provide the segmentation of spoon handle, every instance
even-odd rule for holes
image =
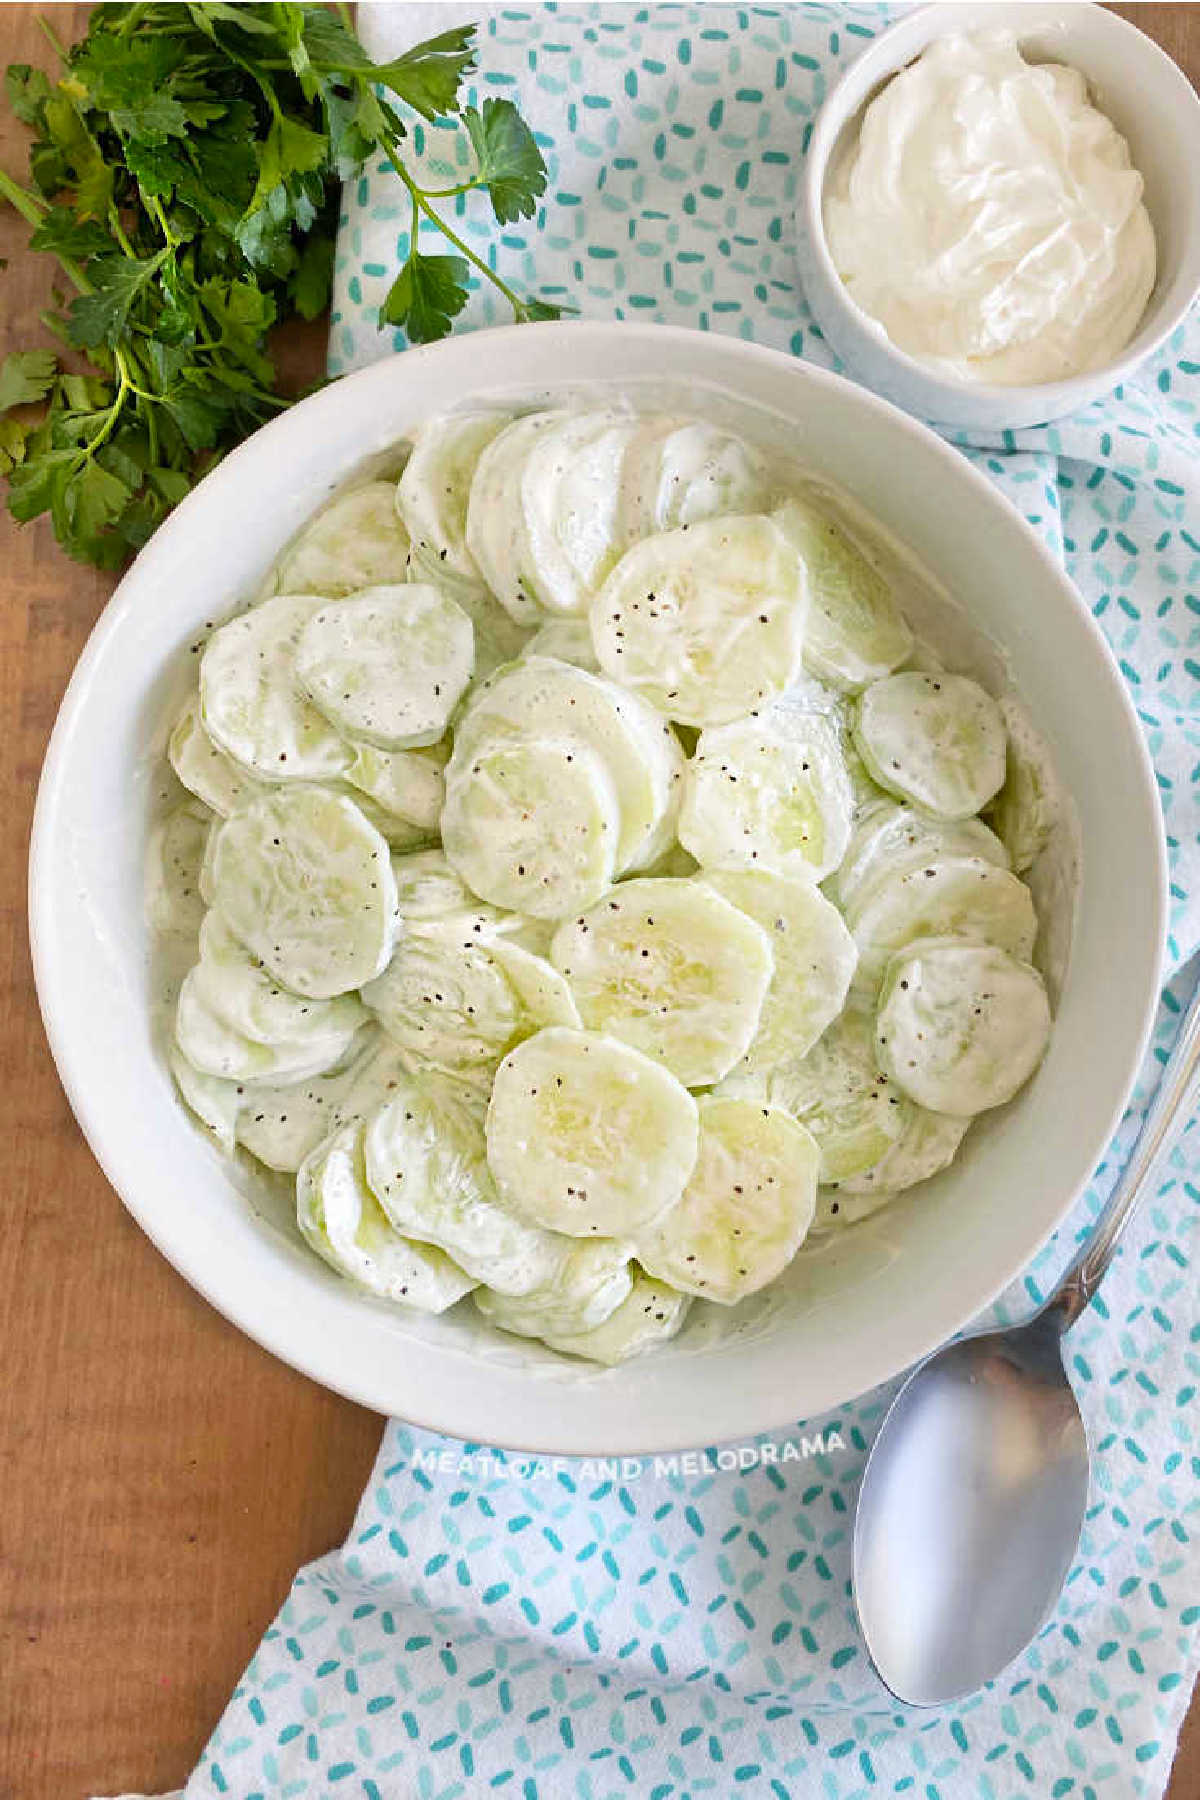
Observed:
[[[1144,1193],[1160,1152],[1174,1137],[1173,1127],[1181,1112],[1185,1124],[1196,1101],[1200,1068],[1200,985],[1199,981],[1130,1158],[1095,1226],[1064,1275],[1058,1288],[1042,1310],[1063,1333],[1071,1327],[1093,1298]]]

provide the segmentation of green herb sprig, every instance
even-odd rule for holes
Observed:
[[[532,216],[546,184],[546,168],[532,133],[511,100],[485,99],[481,108],[460,104],[460,90],[473,64],[473,25],[451,29],[384,64],[371,62],[344,11],[304,4],[233,4],[211,0],[194,4],[115,4],[96,8],[86,37],[68,52],[44,25],[63,66],[57,80],[24,64],[7,70],[8,102],[32,132],[28,186],[0,171],[0,194],[31,226],[30,247],[54,255],[74,298],[58,293],[42,321],[88,368],[75,374],[49,349],[18,350],[0,364],[0,473],[8,474],[8,508],[19,522],[49,513],[58,542],[72,557],[110,570],[122,566],[217,457],[292,402],[279,388],[267,336],[285,318],[316,319],[328,304],[340,185],[380,156],[392,165],[412,204],[409,248],[379,317],[420,344],[447,334],[476,276],[495,284],[520,322],[559,317],[560,307],[518,295],[439,213],[438,203],[480,191],[499,225]],[[411,139],[404,114],[455,122],[468,138],[475,172],[454,188],[423,189],[404,156]],[[422,227],[437,226],[453,253],[427,253],[421,246]],[[44,402],[40,417],[20,410]]]

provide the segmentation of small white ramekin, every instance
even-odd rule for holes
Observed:
[[[923,419],[952,427],[991,430],[1041,423],[1075,411],[1116,387],[1180,325],[1200,290],[1200,100],[1179,68],[1153,41],[1123,18],[1093,4],[960,4],[941,1],[912,12],[881,34],[832,88],[813,127],[797,209],[797,253],[806,299],[824,336],[855,377]],[[1145,200],[1159,249],[1157,280],[1137,331],[1118,357],[1103,368],[1049,384],[1003,386],[974,383],[938,372],[897,348],[880,325],[853,302],[831,259],[823,224],[823,195],[831,158],[845,132],[855,129],[863,107],[892,75],[913,61],[932,40],[950,33],[1011,29],[1029,60],[1066,62],[1085,75],[1094,104],[1110,118],[1129,143],[1133,163],[1145,179]]]

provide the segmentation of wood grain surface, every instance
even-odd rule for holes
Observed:
[[[68,675],[113,584],[63,559],[44,523],[17,531],[4,515],[0,528],[0,1118],[9,1159],[0,1243],[0,1692],[0,1800],[74,1800],[131,1789],[151,1793],[182,1783],[300,1564],[332,1548],[345,1534],[376,1450],[381,1420],[294,1374],[228,1325],[173,1272],[135,1225],[97,1168],[67,1106],[45,1044],[34,992],[26,927],[26,852],[38,770]],[[48,260],[26,252],[24,227],[0,212],[0,351],[49,340],[37,320],[51,285]],[[1159,40],[1195,79],[1200,70],[1200,4],[1118,7]],[[0,7],[0,61],[50,62],[34,6]],[[1194,1707],[1174,1771],[1170,1800],[1200,1796],[1200,1709]],[[322,342],[310,332],[287,345],[288,360],[301,377],[320,368]],[[0,163],[24,172],[23,132],[5,115],[0,126]],[[69,43],[83,32],[87,7],[53,6],[55,29]]]

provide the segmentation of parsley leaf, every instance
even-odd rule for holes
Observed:
[[[543,322],[551,322],[560,319],[575,310],[563,304],[550,302],[537,298],[531,298],[520,302],[520,322],[532,323]]]
[[[481,112],[472,107],[464,109],[461,116],[479,164],[477,183],[488,190],[496,218],[502,224],[535,215],[537,199],[545,191],[548,173],[532,133],[511,100],[487,98]]]
[[[58,179],[60,170],[73,179],[75,190],[75,211],[81,219],[104,217],[113,198],[115,173],[104,158],[98,145],[87,129],[74,100],[61,90],[45,101],[42,110],[49,150],[54,160],[47,168],[47,175],[53,170],[54,187],[47,191],[50,198],[62,182]]]
[[[309,321],[318,318],[329,303],[335,246],[333,237],[314,234],[307,239],[298,264],[288,283],[288,294],[301,317]]]
[[[112,253],[118,248],[106,228],[96,220],[81,221],[68,207],[57,205],[49,208],[30,237],[30,249],[51,252],[74,259],[84,260],[92,255]]]
[[[454,27],[376,66],[341,11],[305,0],[231,4],[226,0],[122,0],[91,9],[86,32],[53,75],[14,64],[5,81],[9,107],[31,132],[28,187],[0,172],[0,195],[29,223],[32,248],[56,257],[75,298],[58,295],[45,322],[88,360],[88,373],[62,371],[50,350],[23,350],[0,365],[0,475],[7,476],[9,511],[21,522],[48,512],[59,541],[72,557],[114,569],[139,548],[212,463],[291,401],[279,388],[269,334],[285,319],[318,317],[329,301],[340,183],[390,162],[412,208],[408,248],[379,315],[417,344],[445,336],[464,307],[473,278],[493,283],[521,321],[558,316],[552,303],[524,298],[466,244],[408,161],[413,116],[446,119],[469,137],[478,173],[456,193],[486,192],[499,224],[530,216],[547,182],[537,143],[510,101],[489,98],[480,108],[462,106],[459,91],[473,64],[474,26]],[[428,255],[420,234],[441,227],[446,252]]]
[[[71,343],[81,348],[115,345],[125,330],[133,303],[162,266],[166,252],[161,252],[156,256],[145,260],[117,255],[94,259],[90,273],[94,291],[76,298],[69,313],[68,334]]]
[[[390,62],[372,66],[370,73],[373,80],[384,85],[426,119],[448,115],[455,110],[460,85],[466,74],[474,68],[473,41],[475,26],[467,25],[450,30],[422,43]]]
[[[260,152],[258,181],[245,214],[251,216],[264,205],[273,192],[292,178],[320,168],[326,159],[328,148],[327,137],[280,113],[274,120],[267,139]]]
[[[29,458],[12,471],[9,477],[9,509],[14,519],[20,522],[28,522],[61,502],[66,485],[78,460],[70,450],[58,450],[41,454],[35,459]]]
[[[123,137],[136,137],[146,142],[160,142],[169,136],[183,136],[188,124],[185,109],[172,90],[184,47],[179,39],[160,36],[127,39],[101,34],[91,37],[71,62],[71,85],[89,108],[107,113],[115,130]]]
[[[9,66],[6,72],[5,83],[9,104],[16,117],[25,124],[33,125],[38,123],[43,105],[50,92],[50,83],[43,70],[31,68],[29,64],[15,64]]]
[[[0,413],[5,413],[15,407],[37,402],[46,396],[57,376],[57,356],[51,349],[9,353],[0,365]]]
[[[9,417],[0,417],[0,474],[10,474],[14,467],[24,459],[27,431],[19,422]]]
[[[402,327],[412,343],[424,344],[446,336],[451,328],[451,319],[466,305],[469,268],[464,258],[447,255],[426,255],[414,252],[390,289],[381,309],[380,322]]]

